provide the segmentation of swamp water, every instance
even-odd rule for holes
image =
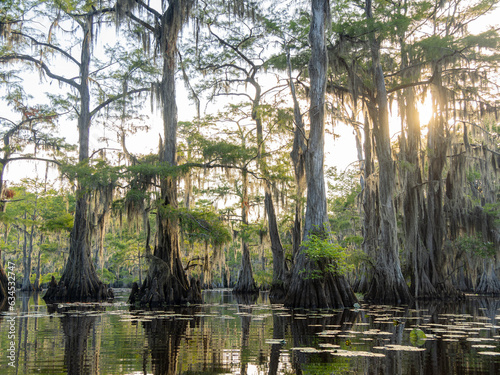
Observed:
[[[8,314],[0,314],[0,374],[138,374],[361,374],[500,374],[500,299],[471,298],[459,303],[420,304],[410,307],[361,305],[360,308],[340,311],[294,311],[270,303],[265,293],[254,299],[240,299],[227,290],[205,291],[203,305],[172,308],[162,311],[132,310],[126,303],[129,290],[115,290],[117,297],[113,303],[95,304],[60,304],[50,309],[39,296],[17,294],[17,314],[14,327]],[[15,368],[9,366],[8,350],[12,328],[15,327]]]

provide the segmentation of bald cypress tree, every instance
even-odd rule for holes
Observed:
[[[369,48],[372,60],[371,67],[374,87],[373,96],[368,104],[369,113],[373,124],[373,131],[375,142],[375,150],[377,155],[379,168],[378,201],[379,226],[378,228],[372,281],[365,296],[367,300],[375,302],[385,302],[408,303],[412,298],[401,270],[399,255],[399,249],[397,237],[396,209],[394,199],[395,185],[395,170],[391,149],[389,127],[389,116],[388,99],[383,70],[380,59],[380,48],[381,40],[375,36],[375,30],[371,30],[369,36]],[[365,5],[366,16],[369,21],[373,19],[372,0],[366,0]]]
[[[159,162],[167,166],[175,167],[177,163],[176,155],[177,151],[177,114],[175,77],[177,66],[177,43],[182,28],[189,19],[191,10],[195,3],[193,0],[184,1],[180,0],[163,1],[159,9],[152,8],[148,2],[121,0],[117,2],[118,22],[130,21],[144,28],[145,41],[151,37],[155,45],[153,51],[158,53],[161,72],[161,80],[153,85],[155,96],[160,106],[163,119],[163,140],[159,152]],[[177,178],[172,175],[165,174],[160,177],[160,200],[157,212],[157,238],[153,253],[150,257],[150,265],[147,276],[137,295],[132,295],[130,300],[152,305],[202,301],[199,283],[189,281],[181,261],[179,242],[179,226],[175,211],[178,207],[177,184]]]
[[[12,6],[12,10],[26,12],[23,22],[14,23],[6,28],[2,28],[2,34],[8,41],[9,48],[2,49],[0,56],[0,63],[26,65],[36,68],[41,76],[59,84],[61,88],[69,89],[51,95],[54,108],[62,108],[67,112],[72,113],[77,120],[78,136],[78,165],[87,171],[81,170],[74,174],[77,186],[77,199],[73,229],[70,236],[70,250],[68,259],[59,285],[53,283],[44,297],[48,301],[74,301],[99,300],[108,298],[110,293],[98,277],[91,259],[91,245],[94,234],[93,212],[96,194],[106,197],[104,205],[110,206],[112,197],[112,181],[97,181],[88,175],[93,154],[90,153],[90,131],[93,121],[103,110],[135,93],[149,90],[149,88],[132,88],[125,84],[93,85],[97,81],[111,79],[107,74],[109,66],[100,66],[93,55],[93,44],[96,40],[98,30],[109,15],[114,12],[113,3],[104,1],[99,3],[99,9],[85,1],[64,2],[54,1],[45,2],[19,2]],[[61,37],[60,30],[66,26],[72,27],[71,41],[67,36]],[[71,67],[65,70],[56,68],[63,61]],[[112,92],[103,89],[104,86],[118,88]],[[71,43],[71,48],[67,48],[66,42]],[[95,96],[95,89],[100,95]]]
[[[329,238],[324,169],[324,142],[326,74],[328,63],[328,57],[326,47],[326,31],[328,27],[330,8],[329,0],[312,0],[312,13],[309,37],[311,45],[311,56],[309,64],[310,86],[310,108],[309,112],[310,124],[309,137],[305,154],[305,165],[307,184],[307,198],[304,228],[304,240],[308,240],[312,236],[318,236],[328,241],[333,240]],[[285,300],[285,305],[292,307],[318,308],[323,307],[335,308],[352,306],[357,300],[346,279],[341,275],[336,275],[324,269],[325,261],[310,259],[303,245],[296,257],[289,288]],[[309,277],[317,271],[321,271],[321,277]]]

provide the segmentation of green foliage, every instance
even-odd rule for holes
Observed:
[[[160,207],[165,215],[179,220],[180,227],[188,241],[192,244],[196,242],[199,243],[209,243],[213,246],[220,246],[231,241],[232,237],[226,225],[221,219],[219,214],[210,210],[197,208],[195,209],[188,209],[184,207],[178,208],[169,207]]]
[[[487,215],[488,215],[494,219],[495,224],[500,226],[500,202],[495,202],[497,203],[492,203],[486,204],[483,208]]]
[[[358,207],[358,201],[361,191],[361,187],[359,183],[359,172],[353,169],[348,169],[343,172],[339,172],[335,167],[329,169],[326,173],[328,180],[328,207],[331,231],[335,233],[337,241],[343,246],[359,247],[363,239],[361,236],[361,222],[360,211]]]
[[[199,139],[201,145],[203,149],[203,157],[209,161],[217,161],[223,164],[234,165],[241,165],[253,159],[257,153],[256,147],[248,147],[236,144],[230,143],[226,140],[211,140],[205,139],[203,140]]]
[[[108,269],[104,268],[103,267],[102,272],[100,275],[102,281],[106,284],[110,284],[116,281],[116,275],[109,271]]]
[[[410,341],[413,346],[423,346],[427,338],[426,334],[420,329],[415,327],[410,333]]]
[[[344,237],[344,242],[347,244],[352,244],[358,246],[360,246],[362,243],[364,239],[362,236],[356,235],[351,235],[353,236],[348,236]]]
[[[45,243],[41,244],[40,249],[43,253],[48,254],[52,254],[56,253],[59,249],[59,244],[56,242],[43,242]]]
[[[58,216],[54,218],[47,220],[44,225],[44,229],[48,231],[65,231],[70,232],[73,227],[74,217],[70,214],[65,212]]]
[[[496,253],[495,245],[491,242],[483,240],[480,235],[471,236],[467,235],[462,235],[453,241],[453,245],[459,249],[457,250],[463,251],[470,254],[478,256],[483,258],[494,257]]]
[[[473,183],[481,179],[481,174],[479,171],[471,169],[469,169],[469,170],[467,173],[467,180],[469,183]]]
[[[317,265],[316,269],[302,271],[306,278],[315,279],[322,278],[325,273],[331,273],[335,275],[342,275],[353,269],[352,265],[348,264],[346,249],[335,243],[332,240],[331,234],[323,231],[319,232],[315,232],[309,233],[306,240],[302,242],[302,250],[308,259],[312,261]]]
[[[96,190],[114,184],[121,176],[122,166],[113,166],[109,164],[109,162],[103,159],[98,159],[89,163],[88,159],[77,164],[61,164],[61,173],[67,177],[71,181],[78,181],[81,186],[88,191],[91,190]]]
[[[272,269],[268,269],[264,270],[254,270],[253,274],[256,284],[260,287],[269,287],[272,283]]]
[[[58,272],[51,272],[49,273],[43,274],[41,277],[40,283],[42,284],[49,283],[51,280],[53,275],[56,280],[60,280],[61,276],[62,275]]]

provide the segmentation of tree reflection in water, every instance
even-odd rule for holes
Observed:
[[[252,307],[256,302],[259,294],[253,293],[246,294],[238,293],[234,295],[238,305],[238,312],[240,316],[241,322],[241,335],[240,358],[240,375],[247,375],[248,362],[245,357],[246,357],[245,353],[248,352],[249,348],[250,330],[252,311]]]
[[[357,311],[346,309],[338,312],[332,311],[310,311],[296,310],[289,319],[290,329],[292,335],[294,347],[316,347],[318,344],[312,341],[317,339],[317,334],[326,330],[350,330],[358,315]],[[303,374],[303,367],[310,362],[311,356],[301,351],[294,350],[292,354],[292,366],[296,374]],[[328,353],[317,353],[322,363],[327,363],[335,361],[335,357],[333,357]],[[303,317],[301,313],[306,313]]]
[[[157,375],[190,374],[214,374],[219,373],[272,375],[285,374],[354,374],[443,375],[463,373],[486,374],[500,374],[500,355],[483,355],[492,352],[499,353],[500,298],[471,298],[458,302],[420,302],[412,306],[363,306],[358,309],[338,311],[326,310],[293,310],[267,302],[264,292],[257,296],[235,296],[229,291],[211,291],[205,293],[205,304],[186,307],[169,307],[167,311],[130,310],[126,303],[102,304],[63,304],[48,307],[47,311],[37,295],[22,293],[18,294],[15,340],[17,370],[20,375],[34,373],[83,375],[90,374],[153,374]],[[428,336],[420,345],[423,352],[411,345],[410,332],[416,326]],[[0,336],[2,347],[7,343],[9,324],[4,316],[0,315]],[[7,366],[8,361],[4,359],[0,364]],[[368,352],[377,356],[362,356]],[[396,345],[402,348],[393,348],[389,345]]]
[[[279,367],[282,348],[286,342],[285,337],[285,333],[286,321],[284,317],[280,315],[279,316],[275,310],[273,313],[273,340],[280,340],[280,343],[275,343],[271,344],[269,359],[269,375],[277,375]]]
[[[104,312],[106,308],[98,304],[76,304],[47,305],[48,314],[58,313],[62,315],[61,320],[64,336],[64,361],[66,370],[68,375],[89,375],[99,373],[100,363],[99,351],[100,341],[96,329],[100,325],[97,321],[98,317],[96,312]],[[88,343],[91,332],[93,332],[92,346],[89,351]]]
[[[181,308],[175,308],[175,313],[189,318],[183,319],[168,317],[161,317],[163,311],[158,311],[158,315],[146,320],[142,322],[145,332],[147,340],[147,349],[144,353],[144,366],[147,367],[148,357],[149,352],[151,357],[152,370],[154,375],[171,375],[178,374],[178,363],[179,353],[182,341],[186,336],[188,328],[194,328],[198,325],[198,320],[195,316],[195,313],[200,311],[199,307],[183,307]],[[144,374],[146,374],[146,368],[144,368]]]

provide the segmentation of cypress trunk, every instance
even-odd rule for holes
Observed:
[[[39,250],[38,253],[37,265],[36,272],[36,277],[34,282],[33,287],[36,292],[42,291],[43,289],[41,285],[41,250]]]
[[[292,254],[294,258],[299,252],[302,237],[303,196],[306,184],[305,165],[305,152],[307,148],[305,137],[305,128],[296,93],[295,85],[292,76],[292,70],[290,49],[287,45],[286,51],[287,63],[287,69],[290,89],[293,101],[294,123],[295,123],[293,147],[290,155],[293,164],[296,190],[296,198],[294,224],[292,232]]]
[[[91,259],[91,242],[90,203],[91,195],[88,188],[78,180],[74,224],[70,237],[70,252],[59,284],[52,283],[44,297],[47,302],[70,301],[104,300],[113,297],[112,291],[106,287],[98,278],[94,265]],[[88,162],[89,158],[89,140],[91,120],[90,107],[89,74],[93,21],[93,17],[90,13],[81,23],[83,30],[83,37],[80,70],[80,83],[79,87],[80,99],[80,111],[78,120],[79,142],[79,163]]]
[[[326,47],[325,29],[329,13],[329,0],[313,0],[311,27],[309,36],[312,48],[312,54],[309,65],[311,85],[310,96],[310,128],[308,148],[305,154],[305,162],[307,186],[307,201],[304,234],[305,241],[310,233],[327,230],[328,224],[324,171],[324,127],[325,105],[326,73],[328,62]],[[305,249],[301,248],[296,256],[291,278],[290,286],[285,299],[285,305],[291,307],[318,308],[335,308],[352,306],[357,300],[346,280],[343,276],[335,276],[328,272],[322,273],[323,277],[319,278],[309,278],[305,275],[318,270],[322,272],[321,265],[307,257]]]
[[[374,126],[374,131],[379,171],[377,193],[376,198],[370,190],[366,191],[371,194],[370,206],[374,204],[373,200],[377,198],[377,218],[372,217],[373,213],[369,213],[371,222],[375,220],[377,226],[369,229],[376,229],[376,238],[370,238],[374,241],[371,255],[373,260],[373,273],[371,282],[365,297],[367,301],[378,303],[406,303],[412,300],[408,287],[402,273],[399,258],[399,248],[397,240],[396,214],[394,204],[395,176],[394,164],[392,160],[388,125],[387,98],[380,100],[383,95],[377,94],[379,101],[377,111],[372,108],[371,113]],[[382,75],[381,68],[376,75]],[[372,208],[367,205],[368,210]],[[385,85],[383,91],[385,94]]]
[[[429,151],[428,164],[427,210],[426,233],[425,242],[430,258],[430,280],[440,297],[447,298],[461,295],[452,283],[451,276],[454,268],[447,258],[447,253],[445,249],[445,240],[447,233],[444,206],[444,185],[443,170],[445,166],[447,157],[449,135],[445,125],[447,121],[447,113],[445,93],[445,89],[441,84],[441,68],[437,66],[433,68],[438,71],[434,73],[437,78],[432,86],[433,102],[433,116],[429,125],[429,130],[427,147]]]
[[[363,236],[363,240],[362,247],[365,254],[374,259],[375,254],[378,223],[378,190],[377,177],[374,172],[373,149],[372,134],[370,122],[367,114],[365,112],[364,135],[364,145],[363,145],[365,157],[364,167],[363,192],[363,201],[362,205],[363,211],[363,226],[362,230]],[[368,290],[370,279],[367,271],[361,277],[359,284],[356,289],[357,292],[366,293]]]
[[[182,265],[179,242],[179,223],[174,211],[178,208],[177,191],[177,178],[173,176],[161,176],[161,197],[162,202],[158,210],[156,218],[157,230],[157,240],[153,254],[150,258],[150,264],[148,273],[138,295],[131,295],[129,300],[133,303],[139,300],[141,304],[153,306],[193,302],[201,302],[201,290],[200,283],[193,280],[189,281]],[[176,165],[177,141],[177,107],[175,99],[175,86],[176,52],[175,47],[170,46],[166,50],[164,58],[163,75],[161,86],[161,96],[163,108],[163,120],[165,143],[160,149],[160,160],[164,163],[172,166]]]
[[[286,292],[285,280],[287,271],[285,261],[284,251],[278,230],[278,226],[273,202],[269,187],[270,186],[266,186],[265,201],[266,210],[268,218],[269,235],[271,240],[271,246],[273,257],[273,278],[270,292],[270,296],[273,300],[278,301],[282,299],[285,296]]]
[[[201,302],[201,289],[199,281],[189,280],[183,267],[181,259],[179,240],[179,228],[178,219],[175,212],[178,207],[177,180],[176,176],[165,175],[161,177],[161,203],[157,210],[157,238],[154,250],[153,256],[149,256],[150,264],[148,272],[143,285],[138,293],[132,293],[129,299],[131,303],[139,302],[145,305],[155,306],[164,304],[193,303]],[[176,166],[177,126],[177,113],[175,79],[177,50],[176,43],[182,26],[193,3],[191,0],[181,4],[177,1],[172,1],[161,19],[161,29],[159,47],[163,54],[163,65],[162,80],[159,86],[162,109],[164,133],[164,144],[160,149],[160,161],[169,166]]]
[[[412,276],[411,289],[412,295],[416,298],[433,298],[437,296],[436,290],[432,284],[429,276],[431,268],[429,256],[425,243],[425,227],[423,218],[426,218],[426,208],[424,202],[424,195],[422,189],[422,177],[419,154],[421,149],[421,138],[419,114],[416,107],[414,89],[407,89],[405,93],[407,128],[407,143],[403,157],[407,164],[405,170],[401,172],[406,178],[406,189],[403,201],[404,214],[403,216],[404,240],[405,250],[408,254],[408,260],[411,265]]]
[[[233,289],[233,292],[238,293],[255,293],[259,291],[254,280],[250,256],[250,252],[248,244],[243,235],[242,242],[242,258],[240,271],[239,271],[237,283]],[[244,229],[248,224],[248,213],[249,209],[248,192],[248,172],[245,170],[242,171],[242,222]]]
[[[30,279],[32,267],[32,257],[33,243],[34,229],[34,225],[32,225],[29,234],[26,225],[24,225],[24,232],[23,255],[23,281],[21,289],[23,291],[31,291],[33,290]],[[26,210],[23,218],[26,220],[27,219]],[[36,213],[36,207],[35,210]]]
[[[396,215],[394,203],[395,183],[395,168],[391,153],[388,111],[388,100],[383,71],[380,61],[380,42],[375,37],[373,30],[369,36],[372,61],[372,71],[375,95],[371,99],[372,103],[368,106],[373,123],[373,129],[375,140],[375,148],[377,156],[379,169],[378,194],[378,204],[379,222],[373,266],[373,276],[368,290],[365,296],[366,301],[380,303],[406,303],[412,300],[408,287],[402,273],[399,258],[399,248],[397,238],[397,232]],[[366,0],[366,15],[369,20],[373,18],[371,0]]]

